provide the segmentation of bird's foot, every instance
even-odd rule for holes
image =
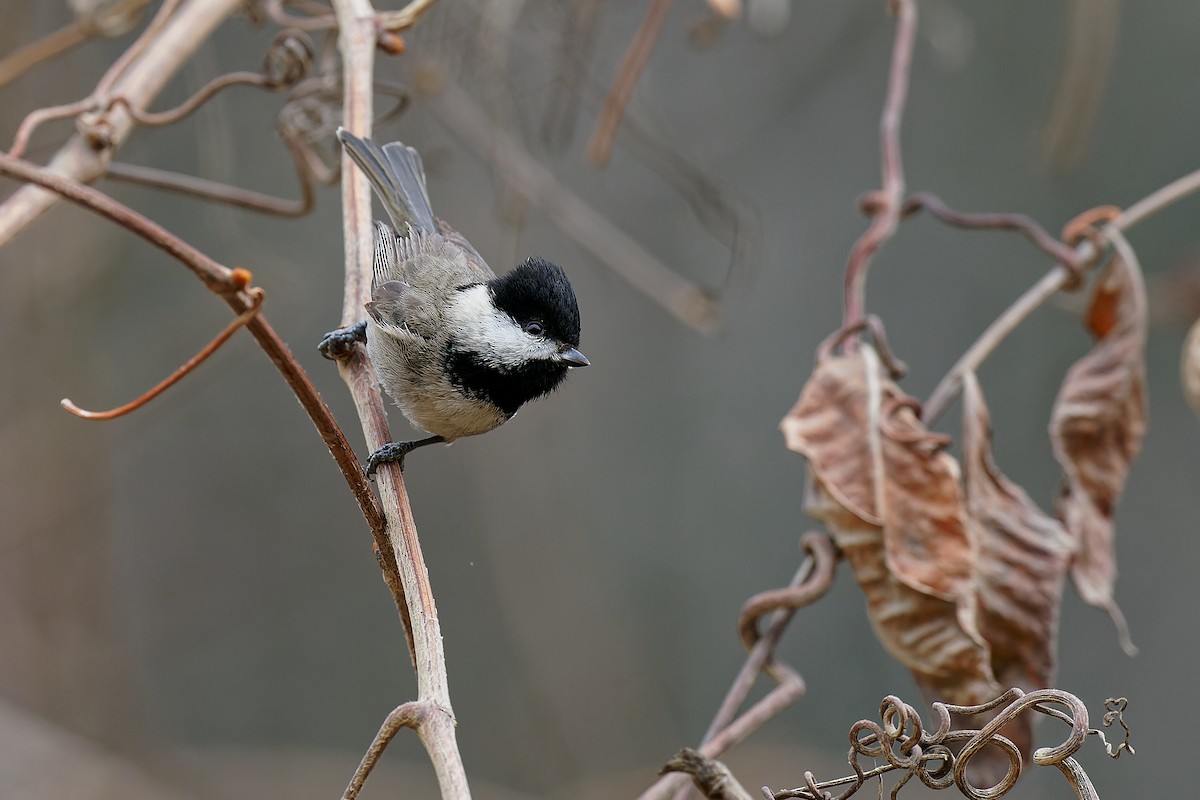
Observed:
[[[344,358],[352,352],[357,344],[366,342],[366,332],[367,324],[365,320],[353,325],[337,329],[326,334],[319,344],[318,349],[326,359],[337,360]]]
[[[427,445],[446,441],[440,436],[433,436],[425,439],[411,441],[387,443],[371,454],[367,460],[366,473],[369,479],[374,480],[378,467],[385,463],[396,463],[402,472],[404,468],[404,460],[408,453],[415,449]]]

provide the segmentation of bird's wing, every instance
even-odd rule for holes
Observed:
[[[445,300],[461,287],[490,280],[494,275],[478,254],[463,237],[447,227],[451,236],[421,233],[409,227],[408,236],[400,236],[388,225],[376,221],[374,249],[372,300],[365,305],[369,315],[385,333],[402,338],[413,335],[428,339],[438,332]]]
[[[414,289],[408,284],[398,281],[388,281],[373,288],[371,301],[365,304],[365,309],[380,329],[392,336],[402,338],[416,335],[425,339],[430,332],[422,322],[431,299],[426,293]]]
[[[462,252],[463,256],[477,272],[478,276],[474,282],[482,282],[497,277],[482,257],[465,237],[459,233],[443,220],[436,218],[437,227],[442,236],[450,243],[457,246]]]

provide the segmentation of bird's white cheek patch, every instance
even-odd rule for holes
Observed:
[[[484,361],[503,368],[512,368],[536,360],[554,358],[557,349],[553,344],[526,334],[514,320],[495,306],[485,285],[477,285],[458,292],[458,298],[447,308],[447,321],[461,348],[480,354]]]

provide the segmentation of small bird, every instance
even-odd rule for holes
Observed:
[[[397,141],[382,146],[339,128],[336,135],[355,164],[365,173],[392,223],[375,222],[372,298],[365,306],[371,326],[366,321],[328,333],[318,347],[325,357],[335,359],[349,353],[356,343],[364,341],[381,383],[412,425],[432,435],[419,440],[388,443],[368,457],[367,472],[372,479],[380,463],[397,462],[402,470],[405,455],[419,447],[485,433],[508,421],[523,404],[555,390],[571,368],[590,365],[580,350],[580,317],[575,294],[561,266],[533,256],[498,278],[469,242],[432,213],[419,152]]]

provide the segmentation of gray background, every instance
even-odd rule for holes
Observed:
[[[696,742],[742,660],[734,620],[748,595],[786,583],[797,564],[804,462],[784,448],[776,426],[807,376],[816,344],[839,324],[844,257],[864,225],[855,198],[878,183],[877,127],[894,27],[881,2],[795,3],[790,22],[772,39],[731,24],[707,50],[688,42],[687,26],[705,15],[700,2],[677,3],[631,106],[639,124],[750,209],[761,228],[758,258],[724,292],[716,337],[690,332],[529,209],[518,227],[486,168],[416,101],[378,135],[414,143],[425,154],[433,203],[499,270],[532,252],[564,263],[579,294],[589,368],[492,435],[415,454],[406,477],[440,609],[462,752],[480,797],[612,797],[636,794],[678,747]],[[228,310],[166,256],[80,210],[59,207],[0,254],[0,685],[9,742],[33,746],[44,723],[80,734],[79,747],[126,756],[186,796],[336,797],[386,712],[416,694],[400,627],[370,551],[370,536],[327,452],[273,368],[244,334],[172,391],[133,416],[103,425],[74,419],[57,407],[62,396],[94,409],[121,404],[174,369],[228,320]],[[1005,3],[924,2],[903,141],[909,184],[964,210],[1024,210],[1054,230],[1085,207],[1128,204],[1196,166],[1198,5],[1148,0],[1119,8],[1119,42],[1091,141],[1073,170],[1052,170],[1038,154],[1067,36],[1065,4],[1015,0]],[[1178,346],[1198,304],[1176,281],[1195,266],[1197,200],[1150,220],[1131,235],[1156,290],[1149,348],[1150,431],[1118,513],[1121,576],[1116,590],[1142,654],[1126,658],[1105,615],[1067,593],[1058,685],[1083,697],[1097,721],[1106,695],[1128,694],[1138,756],[1111,764],[1093,742],[1082,757],[1104,796],[1192,796],[1180,758],[1196,704],[1197,421],[1178,391]],[[443,2],[392,60],[381,55],[380,75],[403,83],[431,70],[511,109],[530,148],[561,180],[681,274],[704,285],[720,285],[730,259],[672,187],[620,145],[606,171],[592,171],[582,156],[600,101],[596,90],[585,93],[573,137],[558,149],[538,140],[540,117],[555,80],[556,3],[528,2],[504,73],[489,72],[475,51],[476,6]],[[956,232],[922,218],[907,222],[875,262],[867,299],[912,370],[903,388],[923,398],[977,333],[1050,265],[1018,236]],[[107,181],[106,188],[227,265],[248,267],[268,293],[265,314],[307,367],[358,449],[366,454],[345,388],[314,345],[339,320],[342,276],[338,192],[323,189],[311,217],[280,221]],[[843,566],[828,597],[799,615],[782,650],[808,681],[809,693],[728,760],[750,787],[798,785],[804,770],[842,775],[846,730],[890,692],[918,701],[911,679],[874,641],[851,573]],[[990,360],[980,376],[994,414],[998,464],[1048,506],[1059,480],[1045,431],[1061,373],[1088,345],[1067,298],[1042,310]],[[137,132],[120,157],[290,196],[295,182],[272,128],[280,98],[233,89],[182,126]],[[89,46],[3,90],[0,108],[6,138],[29,109],[82,97],[129,39]],[[272,32],[233,19],[155,105],[175,104],[218,71],[255,67]],[[430,796],[428,768],[415,737],[401,734],[366,796]],[[640,3],[604,4],[590,74],[602,91],[642,17]],[[4,50],[66,21],[66,10],[8,2]],[[1034,777],[1018,796],[1069,796],[1057,774]],[[70,130],[65,123],[41,132],[32,156],[45,161]],[[29,768],[12,746],[0,750],[0,775]],[[81,757],[49,770],[60,777],[87,770]],[[82,780],[77,796],[104,796],[103,782]]]

